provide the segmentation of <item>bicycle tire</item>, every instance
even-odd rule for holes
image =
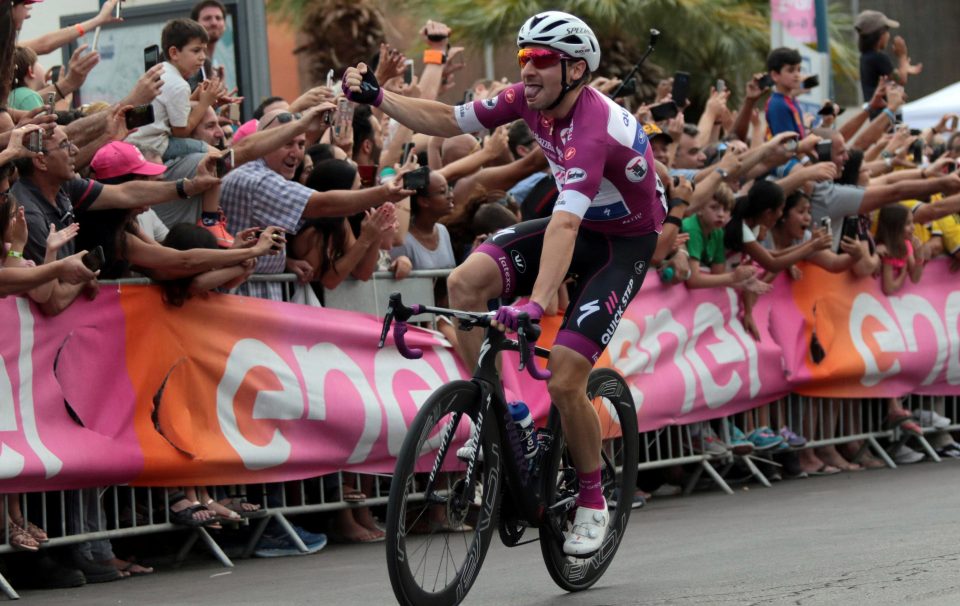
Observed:
[[[412,606],[452,606],[463,600],[478,575],[495,529],[502,482],[498,418],[486,414],[481,439],[482,458],[476,462],[474,485],[480,486],[479,504],[458,505],[452,498],[446,504],[445,527],[430,519],[441,504],[429,505],[417,499],[418,484],[422,489],[426,483],[424,478],[437,461],[443,432],[457,412],[464,413],[454,428],[463,439],[475,426],[464,421],[468,416],[475,425],[481,410],[481,391],[477,384],[467,381],[454,381],[439,388],[429,397],[412,422],[401,449],[391,485],[386,522],[386,553],[389,576],[395,594],[400,604]],[[447,497],[465,485],[466,467],[456,456],[457,446],[463,442],[453,442],[446,452],[441,465],[453,470],[437,474],[435,494],[447,490]],[[442,546],[436,567],[430,562],[431,544],[438,538]],[[450,532],[449,525],[472,524],[472,530],[465,532]],[[461,551],[463,556],[459,563],[454,560]]]
[[[548,572],[557,585],[569,592],[583,591],[597,582],[612,561],[626,530],[632,508],[633,496],[635,492],[638,460],[638,435],[636,411],[628,385],[618,373],[610,369],[595,369],[590,374],[587,387],[588,396],[595,406],[603,406],[608,413],[600,415],[601,423],[619,423],[623,435],[619,442],[613,439],[614,449],[601,463],[605,497],[610,503],[616,489],[616,507],[610,510],[610,522],[605,540],[600,549],[588,558],[575,558],[564,554],[562,544],[546,522],[540,529],[540,546]],[[552,446],[543,469],[544,478],[543,497],[548,508],[559,500],[576,492],[576,474],[564,441],[557,411],[553,408],[548,425],[553,434]],[[568,514],[554,514],[561,529],[568,530]],[[611,464],[621,470],[610,471]]]

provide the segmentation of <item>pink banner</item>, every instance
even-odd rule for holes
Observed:
[[[46,319],[22,297],[0,300],[4,320],[0,350],[0,492],[126,483],[152,485],[253,483],[311,477],[342,469],[389,473],[412,418],[433,389],[468,374],[445,343],[428,331],[413,331],[410,344],[426,349],[423,360],[407,361],[392,347],[376,350],[380,319],[360,314],[223,295],[190,300],[182,309],[165,305],[155,287],[123,287],[122,292],[105,288],[95,302],[79,301],[60,316]],[[641,431],[713,418],[752,408],[794,391],[818,396],[857,397],[956,393],[960,377],[960,292],[944,261],[928,264],[921,285],[909,285],[894,297],[884,297],[875,278],[858,280],[805,266],[803,280],[794,283],[781,276],[753,312],[763,338],[755,343],[741,327],[738,296],[726,289],[691,291],[679,286],[665,287],[652,275],[628,309],[598,364],[624,373],[635,397]],[[515,371],[515,355],[504,364],[508,395],[526,400],[542,423],[549,406],[545,385]],[[814,330],[827,355],[815,364],[809,352]],[[550,343],[561,318],[547,318],[543,345]]]

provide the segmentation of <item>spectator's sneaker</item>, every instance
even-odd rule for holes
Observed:
[[[917,409],[913,411],[914,417],[919,421],[922,426],[931,427],[938,429],[945,429],[951,425],[952,420],[939,414],[932,410]]]
[[[471,436],[464,445],[457,450],[456,454],[457,458],[464,462],[468,462],[473,459],[476,448],[476,444],[473,435]],[[477,460],[483,462],[483,453],[482,449]]]
[[[960,458],[960,445],[955,442],[951,442],[936,452],[942,457]]]
[[[726,453],[729,447],[718,438],[713,430],[709,425],[705,425],[700,434],[692,435],[692,446],[695,451],[709,455],[722,455]]]
[[[68,565],[80,571],[84,576],[86,583],[101,583],[114,581],[121,578],[119,571],[112,565],[99,563],[87,558],[75,549],[71,549],[67,562]]]
[[[563,546],[563,550],[566,555],[581,557],[589,556],[598,550],[601,546],[605,537],[609,518],[609,514],[605,503],[603,509],[591,509],[581,506],[577,508],[571,532],[566,533],[566,540]]]
[[[631,507],[631,509],[639,509],[645,505],[645,500],[640,490],[639,489],[634,492]],[[613,490],[613,491],[610,497],[607,501],[607,505],[608,509],[616,509],[619,501],[620,493],[619,486]]]
[[[753,445],[755,450],[762,451],[771,449],[780,446],[784,441],[783,437],[776,434],[767,427],[760,427],[751,432],[747,438]]]
[[[265,558],[282,557],[304,555],[316,553],[323,549],[327,543],[327,537],[321,533],[312,533],[294,525],[294,529],[307,548],[308,552],[301,552],[288,535],[274,536],[266,534],[261,536],[254,554],[257,557]]]
[[[731,440],[730,447],[730,451],[737,455],[750,455],[755,449],[754,444],[748,440],[744,433],[737,427],[733,425],[730,425],[730,434]]]
[[[220,218],[215,224],[205,224],[202,219],[198,220],[197,225],[213,234],[216,239],[217,243],[220,248],[231,248],[234,243],[234,237],[227,231],[225,218],[222,214]]]
[[[789,427],[785,426],[780,429],[779,435],[783,438],[785,445],[791,448],[801,448],[806,445],[807,441],[805,437],[799,435],[793,432]]]
[[[896,464],[912,464],[924,460],[924,454],[916,451],[910,448],[905,445],[901,444],[895,453],[891,455]]]

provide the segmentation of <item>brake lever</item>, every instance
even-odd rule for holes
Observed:
[[[382,349],[385,345],[386,340],[394,315],[394,308],[392,302],[387,309],[384,319],[383,325],[378,345],[378,349]]]

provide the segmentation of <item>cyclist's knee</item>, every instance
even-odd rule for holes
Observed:
[[[447,278],[447,289],[453,306],[457,307],[485,305],[487,301],[498,296],[502,289],[500,276],[495,264],[489,257],[475,255],[468,258],[466,262],[455,269]]]
[[[592,364],[576,352],[562,346],[558,346],[553,350],[549,367],[552,373],[547,387],[552,401],[560,407],[564,406],[569,402],[574,403],[582,401],[585,397],[586,385]]]

